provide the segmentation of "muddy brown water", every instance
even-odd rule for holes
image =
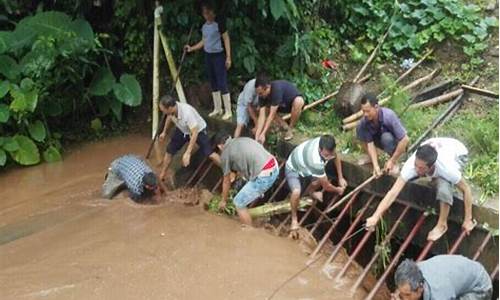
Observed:
[[[308,258],[299,244],[293,240],[273,235],[262,229],[244,229],[234,220],[206,212],[199,208],[168,201],[159,205],[137,205],[122,195],[110,201],[98,198],[105,170],[114,158],[127,153],[144,153],[149,141],[144,135],[130,135],[101,142],[81,146],[69,152],[63,162],[11,170],[0,175],[0,299],[266,299],[280,285],[304,267]],[[320,260],[279,290],[273,299],[362,299],[365,293],[359,290],[355,295],[346,292],[349,282],[334,283],[322,273]]]

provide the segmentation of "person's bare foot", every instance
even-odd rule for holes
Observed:
[[[311,197],[321,202],[323,202],[323,192],[321,191],[317,191],[312,193],[311,192]]]
[[[287,141],[291,140],[292,139],[294,135],[292,129],[290,128],[288,128],[285,133],[284,136],[284,140]]]
[[[298,234],[299,226],[299,225],[297,221],[292,221],[292,223],[290,227],[290,230],[289,237],[295,240],[299,238],[299,232]]]
[[[439,239],[446,233],[447,229],[447,225],[441,225],[437,224],[428,234],[427,239],[429,241],[436,241]]]

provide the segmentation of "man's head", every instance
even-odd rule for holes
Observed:
[[[215,136],[213,142],[214,146],[220,151],[222,152],[224,148],[224,146],[227,140],[231,138],[232,137],[228,134],[224,132],[218,132]]]
[[[377,120],[378,116],[378,108],[379,110],[378,100],[376,96],[370,93],[367,93],[362,96],[361,101],[361,108],[365,117],[368,121],[373,121]]]
[[[271,86],[269,78],[265,75],[264,74],[260,74],[256,77],[255,86],[256,92],[259,97],[264,98],[268,97],[271,91]]]
[[[152,191],[156,190],[158,188],[158,184],[156,175],[152,172],[148,172],[143,175],[142,181],[143,185],[147,190]]]
[[[428,145],[423,145],[418,148],[415,155],[415,169],[418,176],[422,177],[429,173],[434,165],[437,159],[437,152],[432,146]]]
[[[336,142],[333,136],[331,135],[324,135],[320,137],[319,146],[320,154],[324,160],[328,161],[329,160],[335,157],[335,154]]]
[[[176,113],[176,109],[177,105],[176,100],[170,95],[165,95],[160,98],[160,100],[159,107],[162,112],[168,115],[173,115]]]
[[[399,295],[402,300],[417,300],[421,299],[423,293],[424,287],[424,279],[423,275],[421,271],[413,260],[406,259],[399,265],[395,273],[395,281],[396,287],[399,292]]]
[[[214,4],[213,5],[212,1],[203,1],[201,4],[201,10],[203,18],[207,21],[210,22],[214,21],[216,16]]]

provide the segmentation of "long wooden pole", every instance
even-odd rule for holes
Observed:
[[[451,99],[464,93],[464,90],[460,88],[454,91],[435,97],[431,99],[416,103],[411,105],[410,108],[413,109],[423,107],[427,107],[442,103],[450,100]]]
[[[434,78],[439,71],[439,68],[437,68],[427,75],[420,78],[414,81],[402,88],[403,92],[411,89]],[[363,113],[361,110],[347,117],[342,120],[343,124],[347,124],[353,122],[362,117]],[[379,106],[383,105],[384,104],[390,100],[390,96],[385,98],[379,101]]]
[[[372,52],[370,56],[363,66],[357,74],[353,80],[353,82],[358,82],[358,81],[369,65],[373,60],[381,46],[385,40],[389,33],[392,27],[392,22],[391,24],[388,28],[385,33],[380,40],[376,47]]]
[[[468,85],[461,85],[462,88],[467,91],[471,93],[474,93],[479,95],[484,96],[495,99],[498,101],[499,97],[499,94],[488,90],[478,88]]]
[[[158,31],[160,39],[167,61],[171,75],[173,79],[177,78],[174,83],[177,92],[178,100],[185,103],[187,102],[181,82],[180,78],[178,78],[178,73],[173,56],[169,47],[168,40],[165,35],[161,29],[161,14],[157,17],[155,17],[155,21],[158,25]]]
[[[326,210],[325,213],[328,213],[332,211],[336,208],[338,207],[344,202],[349,199],[350,199],[351,196],[357,193],[362,189],[372,182],[376,177],[377,176],[373,175],[367,179],[362,183],[356,187],[356,188],[346,195],[336,203]]]
[[[159,102],[159,52],[160,46],[159,35],[158,30],[159,24],[157,24],[157,19],[161,14],[162,8],[157,1],[157,6],[154,12],[154,18],[155,16],[154,25],[153,53],[153,76],[152,99],[152,139],[155,136],[158,128],[159,114],[159,110],[158,106]]]

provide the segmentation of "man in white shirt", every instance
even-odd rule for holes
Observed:
[[[248,81],[245,85],[242,92],[240,93],[238,98],[236,114],[237,114],[237,125],[234,134],[234,138],[240,137],[243,127],[247,126],[251,117],[255,127],[257,124],[257,115],[256,111],[258,104],[258,97],[256,93],[255,84],[256,79],[255,78]]]
[[[165,95],[160,100],[160,110],[164,113],[168,115],[162,132],[159,137],[160,141],[164,140],[171,121],[175,124],[176,128],[167,147],[163,162],[163,167],[160,176],[161,181],[167,179],[167,172],[173,156],[183,147],[186,142],[189,142],[187,147],[182,157],[182,164],[185,168],[190,164],[190,160],[193,148],[196,142],[204,155],[209,157],[216,165],[220,166],[220,156],[214,150],[206,131],[207,124],[196,110],[190,104],[178,102],[170,95]],[[172,186],[173,184],[173,178],[170,173],[169,179]]]
[[[390,190],[378,206],[374,214],[366,220],[366,227],[372,229],[394,201],[407,182],[420,177],[430,176],[436,186],[436,198],[440,203],[440,209],[438,221],[436,225],[429,233],[427,239],[431,241],[438,240],[447,230],[447,219],[449,214],[450,208],[453,203],[453,193],[455,185],[463,193],[464,207],[464,220],[462,226],[469,233],[474,227],[474,222],[472,218],[472,195],[470,187],[463,177],[461,171],[467,160],[468,152],[467,148],[458,140],[450,138],[433,138],[424,142],[410,158],[405,163],[398,178]]]

